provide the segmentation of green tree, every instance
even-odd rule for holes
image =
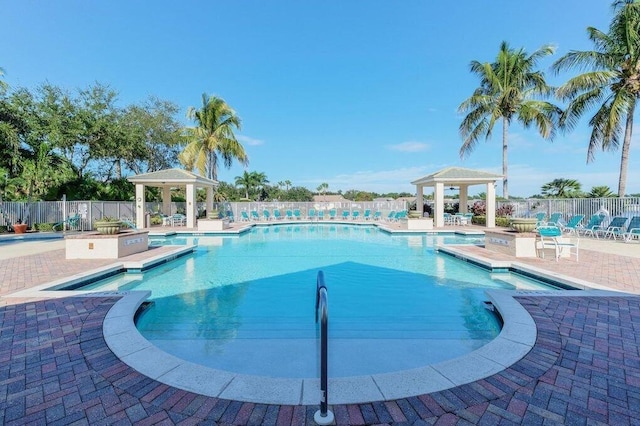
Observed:
[[[255,178],[255,174],[244,171],[243,175],[235,177],[235,185],[240,187],[244,189],[245,193],[245,199],[249,199],[249,191],[257,185]]]
[[[560,124],[567,129],[573,129],[586,111],[595,106],[599,106],[589,122],[592,129],[587,152],[587,163],[593,161],[596,150],[617,150],[622,142],[618,189],[618,196],[623,197],[626,189],[627,173],[636,102],[640,95],[640,0],[620,0],[612,3],[615,14],[607,33],[592,27],[587,28],[589,39],[594,43],[594,51],[571,51],[554,63],[553,68],[557,71],[577,68],[589,71],[570,79],[556,90],[560,99],[569,101],[569,105],[561,118]]]
[[[323,182],[316,188],[319,194],[321,195],[325,195],[329,187],[328,183],[324,182]]]
[[[248,157],[243,147],[237,140],[234,133],[234,129],[240,129],[241,121],[235,111],[220,97],[203,95],[202,100],[203,106],[198,110],[191,106],[186,116],[195,121],[196,126],[186,129],[188,144],[179,156],[180,162],[190,170],[196,168],[205,176],[216,181],[219,158],[220,157],[226,167],[230,168],[235,158],[243,165],[248,165]]]
[[[541,187],[541,191],[544,196],[548,198],[573,198],[581,195],[581,184],[577,180],[560,178],[559,179],[555,179],[551,182],[545,184]]]
[[[0,68],[0,95],[4,94],[7,90],[8,88],[8,84],[4,81],[3,76],[4,78],[5,72],[4,70],[1,66]]]
[[[608,198],[615,197],[615,193],[611,190],[609,186],[594,186],[591,190],[587,195],[590,198]]]
[[[472,61],[469,69],[480,78],[480,85],[469,98],[462,102],[458,110],[466,115],[459,128],[460,135],[464,141],[460,149],[460,156],[463,158],[471,153],[481,138],[490,139],[496,121],[502,120],[503,197],[508,200],[508,133],[512,120],[517,119],[526,129],[533,124],[544,139],[552,139],[555,133],[556,123],[561,111],[558,107],[546,101],[540,99],[548,96],[554,91],[546,84],[543,72],[535,70],[538,60],[554,52],[553,47],[545,45],[528,56],[524,49],[512,50],[504,40],[494,63],[483,63]]]

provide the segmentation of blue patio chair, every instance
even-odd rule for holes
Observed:
[[[382,216],[381,212],[380,211],[376,211],[373,216],[373,220],[376,221],[381,220]]]
[[[544,225],[544,221],[546,217],[546,213],[544,212],[539,212],[535,214],[535,218],[537,219],[537,223],[536,226],[540,226]]]
[[[281,220],[282,218],[281,214],[279,210],[280,209],[274,209],[273,214],[274,221],[275,220]]]
[[[264,209],[263,212],[263,218],[266,222],[267,221],[271,220],[271,214],[268,209]]]
[[[301,213],[300,209],[294,209],[293,214],[296,220],[300,220],[301,218]]]
[[[363,217],[364,220],[371,220],[371,211],[370,209],[366,209],[364,212]]]
[[[334,220],[336,218],[337,214],[337,210],[334,208],[329,210],[329,218],[330,220]]]
[[[346,220],[347,219],[349,218],[350,214],[348,210],[343,210],[342,214],[342,218]]]
[[[242,211],[241,214],[241,222],[249,222],[250,220],[248,213],[246,211]]]
[[[355,209],[352,213],[351,219],[353,220],[357,220],[359,218],[360,212],[356,210]]]
[[[324,210],[319,210],[317,216],[319,221],[320,220],[324,220]]]
[[[399,222],[399,221],[407,218],[407,212],[405,211],[400,211],[396,213],[393,219],[394,222]]]
[[[560,223],[562,219],[562,214],[563,213],[557,212],[551,214],[548,221],[546,221],[544,225],[549,226],[560,226]]]
[[[602,229],[602,223],[604,220],[605,216],[598,214],[593,214],[590,219],[586,226],[577,229],[578,235],[582,234],[584,236],[596,236],[596,231]]]
[[[562,231],[567,233],[569,234],[573,233],[573,234],[577,235],[577,230],[580,226],[580,224],[584,218],[584,215],[580,214],[576,215],[575,215],[570,218],[566,225],[562,226],[561,227]]]
[[[288,209],[287,208],[285,215],[286,213],[286,217],[288,220],[292,220],[293,218],[293,214],[292,210]]]
[[[311,208],[308,212],[307,217],[308,220],[312,220],[316,219],[316,213],[315,209]]]
[[[617,239],[618,235],[619,236],[624,239],[624,233],[626,223],[629,218],[621,216],[616,216],[610,222],[606,229],[600,229],[596,231],[596,237],[599,237],[601,235],[605,238],[610,238]]]
[[[252,210],[251,213],[251,219],[255,221],[261,220],[258,212],[256,211],[258,210]]]
[[[640,215],[632,217],[627,229],[627,231],[624,235],[625,242],[629,242],[633,239],[640,239]]]
[[[394,217],[395,219],[396,211],[392,210],[391,210],[388,214],[385,220],[389,222],[393,221]]]
[[[536,244],[536,250],[539,250],[543,259],[544,259],[544,249],[549,248],[554,249],[555,255],[555,260],[558,261],[563,252],[566,251],[568,255],[575,254],[577,263],[579,260],[579,239],[577,239],[573,242],[562,237],[562,229],[557,226],[551,226],[548,225],[544,226],[540,226],[537,230],[540,240]],[[575,253],[570,252],[575,248]]]
[[[235,220],[234,215],[232,210],[228,210],[225,212],[225,216],[229,221],[230,222],[234,222]]]

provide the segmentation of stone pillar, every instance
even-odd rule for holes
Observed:
[[[420,217],[424,216],[423,215],[423,204],[424,206],[423,197],[423,186],[419,185],[417,185],[416,190],[417,190],[416,195],[417,195],[416,200],[416,211],[420,213]]]
[[[207,187],[206,190],[206,209],[208,215],[213,209],[213,200],[214,188],[212,187]]]
[[[435,206],[434,215],[434,225],[437,229],[444,226],[444,185],[441,181],[435,184],[434,195],[434,208]]]
[[[145,184],[136,184],[135,190],[136,208],[136,228],[141,229],[145,228]]]
[[[468,185],[460,185],[459,189],[459,212],[462,213],[466,213],[468,212],[468,208],[467,204],[468,200]]]
[[[186,205],[187,227],[190,228],[196,228],[196,191],[195,184],[190,183],[186,185]]]
[[[495,183],[492,182],[487,183],[486,198],[486,228],[495,228],[496,199]]]

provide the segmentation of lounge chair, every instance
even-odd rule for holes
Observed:
[[[286,211],[286,217],[288,220],[292,220],[293,218],[293,214],[292,210],[288,209]]]
[[[171,216],[171,226],[186,226],[186,216],[183,214],[175,214]]]
[[[400,211],[396,213],[393,219],[394,222],[398,222],[403,219],[406,219],[407,217],[407,212],[405,211]]]
[[[224,217],[230,221],[228,222],[234,222],[235,220],[234,215],[232,210],[227,210],[225,213]]]
[[[537,229],[540,239],[536,244],[536,249],[540,251],[542,257],[544,260],[544,250],[550,248],[554,249],[556,263],[564,251],[569,254],[567,255],[575,254],[577,263],[579,260],[579,239],[575,239],[575,241],[567,240],[567,238],[562,238],[562,231],[560,227],[556,226],[550,226],[541,226]],[[576,253],[571,253],[573,248]]]
[[[548,221],[545,222],[544,225],[549,226],[555,226],[559,227],[561,224],[562,217],[562,213],[558,212],[556,212],[551,214]]]
[[[353,220],[357,220],[359,218],[360,212],[356,210],[355,209],[352,213],[351,219]]]
[[[301,218],[301,214],[300,209],[294,209],[293,214],[296,220],[300,220]]]
[[[308,212],[307,217],[308,220],[314,220],[316,217],[316,213],[315,209],[311,208]]]
[[[573,233],[578,236],[577,229],[579,228],[580,224],[584,218],[584,215],[580,214],[571,217],[568,222],[565,226],[561,226],[562,231],[568,233],[568,234]]]
[[[543,226],[545,222],[544,220],[546,217],[546,213],[544,212],[539,212],[537,213],[536,213],[535,217],[537,220],[536,228],[538,226]]]
[[[577,229],[578,235],[582,234],[584,236],[596,236],[596,231],[602,229],[602,223],[605,217],[605,216],[599,214],[595,214],[591,216],[591,217],[588,223],[585,227],[581,227]]]
[[[74,228],[78,226],[80,222],[81,216],[77,213],[73,215],[68,217],[67,218],[67,219],[53,225],[52,229],[55,231],[59,230],[56,228],[60,227],[59,231],[60,230],[65,230],[65,228]]]
[[[336,218],[337,214],[337,210],[335,209],[330,209],[329,212],[329,218],[330,220],[334,220]]]
[[[259,213],[255,210],[252,210],[251,213],[251,219],[255,221],[259,221],[260,219]]]
[[[263,212],[263,218],[266,222],[267,221],[271,220],[272,217],[270,211],[266,209],[264,209]]]
[[[249,222],[250,220],[248,213],[245,211],[241,211],[241,222]]]
[[[380,211],[376,211],[373,216],[373,220],[376,221],[380,220],[382,216],[382,215]]]
[[[371,210],[369,209],[364,210],[363,219],[366,221],[371,219]]]
[[[633,239],[640,239],[640,215],[632,217],[627,229],[627,231],[624,235],[625,242],[629,242]]]
[[[282,218],[282,216],[279,210],[280,209],[274,209],[273,214],[274,221],[275,220],[281,220]]]
[[[342,219],[346,220],[347,219],[349,218],[350,214],[348,210],[343,210],[342,215]]]
[[[397,211],[391,210],[387,216],[385,220],[389,222],[393,221],[395,217]]]
[[[599,237],[601,235],[605,238],[610,238],[617,239],[618,235],[619,237],[624,238],[625,225],[628,219],[627,217],[620,216],[616,216],[610,222],[606,229],[600,229],[596,231],[596,237]]]
[[[324,210],[319,210],[318,213],[318,220],[324,220]]]

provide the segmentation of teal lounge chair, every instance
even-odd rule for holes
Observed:
[[[558,212],[556,212],[551,214],[548,221],[544,222],[546,226],[560,226],[560,222],[562,218],[562,213]]]
[[[546,213],[544,212],[540,212],[536,213],[535,217],[537,221],[537,225],[535,226],[540,226],[544,225],[544,220],[546,217]]]
[[[364,221],[372,219],[371,218],[371,211],[370,209],[366,209],[364,212],[363,217]]]
[[[577,236],[577,229],[579,228],[580,224],[584,218],[584,215],[580,214],[571,217],[568,222],[567,225],[561,227],[562,231],[568,233],[573,233]]]
[[[241,222],[249,222],[250,220],[248,213],[246,211],[242,211],[241,214]]]
[[[348,210],[343,210],[342,214],[342,218],[345,220],[349,218],[350,214]]]
[[[596,237],[599,237],[601,235],[605,238],[610,238],[617,239],[619,235],[619,237],[624,238],[625,228],[626,223],[629,218],[621,216],[616,216],[610,222],[606,229],[600,229],[596,231]]]
[[[632,217],[627,229],[627,231],[624,235],[625,242],[629,242],[633,239],[640,239],[640,215]]]
[[[318,213],[318,220],[324,220],[324,210],[319,210]]]
[[[264,209],[263,212],[263,218],[266,222],[267,221],[271,220],[271,213],[266,209]]]
[[[352,213],[351,219],[353,220],[357,220],[359,218],[360,214],[360,212],[356,210],[355,209]]]
[[[280,209],[274,209],[273,214],[273,218],[276,220],[281,220],[282,218],[281,214],[279,210]]]
[[[584,236],[596,236],[595,231],[602,229],[602,223],[604,220],[605,216],[599,214],[595,214],[591,216],[591,217],[588,223],[585,227],[576,229],[579,236],[581,234]]]
[[[252,210],[251,213],[251,219],[255,221],[259,221],[260,219],[259,213],[255,210]]]
[[[311,208],[308,212],[307,217],[308,220],[314,220],[316,217],[316,213],[315,209]]]
[[[390,222],[394,220],[396,213],[397,212],[393,210],[391,211],[390,211],[386,218],[386,221]]]
[[[335,209],[330,209],[329,212],[329,218],[330,220],[334,220],[336,218],[337,214],[337,210]]]
[[[300,209],[294,209],[293,214],[296,220],[300,220],[301,218],[301,214]]]
[[[373,220],[376,221],[380,220],[382,216],[382,215],[380,211],[376,211],[373,216]]]
[[[286,211],[286,217],[288,220],[292,220],[293,218],[293,214],[292,210],[288,209]]]

